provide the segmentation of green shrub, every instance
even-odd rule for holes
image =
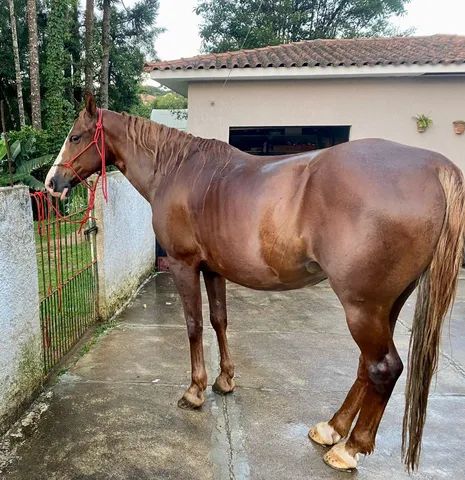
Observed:
[[[37,190],[44,188],[43,181],[45,174],[54,158],[53,154],[48,153],[49,135],[45,132],[39,132],[34,130],[30,127],[26,127],[19,131],[14,131],[9,134],[9,142],[12,160],[11,165],[11,173],[8,160],[5,141],[4,139],[0,139],[0,186],[6,186],[12,184],[23,184]]]
[[[25,150],[30,158],[37,156],[43,156],[43,155],[56,153],[60,150],[52,147],[55,141],[52,135],[47,130],[36,130],[30,126],[26,126],[18,131],[10,131],[8,134],[10,145],[17,141],[26,146]]]

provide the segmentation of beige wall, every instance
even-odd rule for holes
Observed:
[[[465,169],[465,135],[458,136],[453,132],[452,121],[465,119],[465,78],[441,78],[357,79],[260,81],[229,82],[224,88],[222,83],[215,82],[193,83],[189,84],[189,131],[196,135],[229,141],[229,126],[351,125],[351,140],[370,137],[380,137],[441,152]],[[434,124],[426,133],[418,134],[412,117],[419,113],[425,113],[433,119]]]

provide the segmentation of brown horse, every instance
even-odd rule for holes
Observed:
[[[356,468],[358,455],[372,453],[380,420],[403,366],[392,339],[398,313],[415,286],[419,286],[410,350],[403,438],[404,459],[409,469],[418,467],[429,386],[437,364],[442,322],[454,297],[463,248],[465,201],[463,174],[441,154],[376,139],[356,141],[315,152],[279,157],[255,157],[242,152],[220,141],[200,139],[140,118],[96,109],[94,98],[88,96],[86,109],[79,115],[45,184],[58,197],[102,167],[97,149],[87,148],[94,137],[99,111],[104,126],[107,161],[121,171],[153,208],[153,226],[160,243],[169,254],[170,266],[184,307],[191,352],[192,382],[178,404],[184,408],[199,408],[203,403],[207,380],[203,354],[200,273],[204,276],[210,307],[210,318],[217,335],[221,357],[221,371],[212,388],[223,395],[234,390],[234,368],[228,348],[225,279],[258,290],[287,290],[315,284],[327,278],[344,307],[350,331],[361,352],[357,377],[344,402],[329,422],[319,423],[308,432],[311,439],[320,444],[332,446],[323,459],[335,469]]]

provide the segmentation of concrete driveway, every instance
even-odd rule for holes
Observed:
[[[180,410],[175,404],[189,381],[189,350],[180,303],[169,275],[163,274],[151,280],[130,307],[120,317],[117,325],[56,384],[50,409],[42,417],[38,429],[19,450],[19,457],[5,478],[23,480],[177,479],[181,480],[234,479],[408,479],[400,460],[401,424],[403,412],[405,372],[398,383],[380,428],[375,454],[361,460],[358,472],[350,474],[335,472],[324,465],[322,458],[325,449],[313,445],[307,438],[308,427],[317,422],[328,419],[341,403],[354,379],[359,353],[347,330],[342,308],[327,283],[297,291],[282,293],[262,293],[229,284],[230,343],[237,370],[237,391],[229,397],[218,396],[209,389],[205,406],[198,412]],[[412,478],[431,479],[464,478],[465,413],[465,282],[462,278],[452,321],[445,329],[440,370],[430,398],[428,419],[424,438],[421,471]],[[213,330],[207,325],[204,338],[209,384],[214,381],[218,367],[218,350]],[[409,339],[408,326],[414,302],[412,298],[402,313],[396,336],[402,359],[406,360]]]

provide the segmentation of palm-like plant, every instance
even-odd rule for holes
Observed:
[[[23,184],[34,190],[40,190],[44,189],[44,185],[34,174],[42,167],[51,163],[53,156],[51,154],[34,157],[36,139],[33,136],[23,141],[16,140],[10,147],[11,155],[11,174],[8,160],[6,143],[4,139],[0,139],[0,187],[7,186],[11,184]]]

